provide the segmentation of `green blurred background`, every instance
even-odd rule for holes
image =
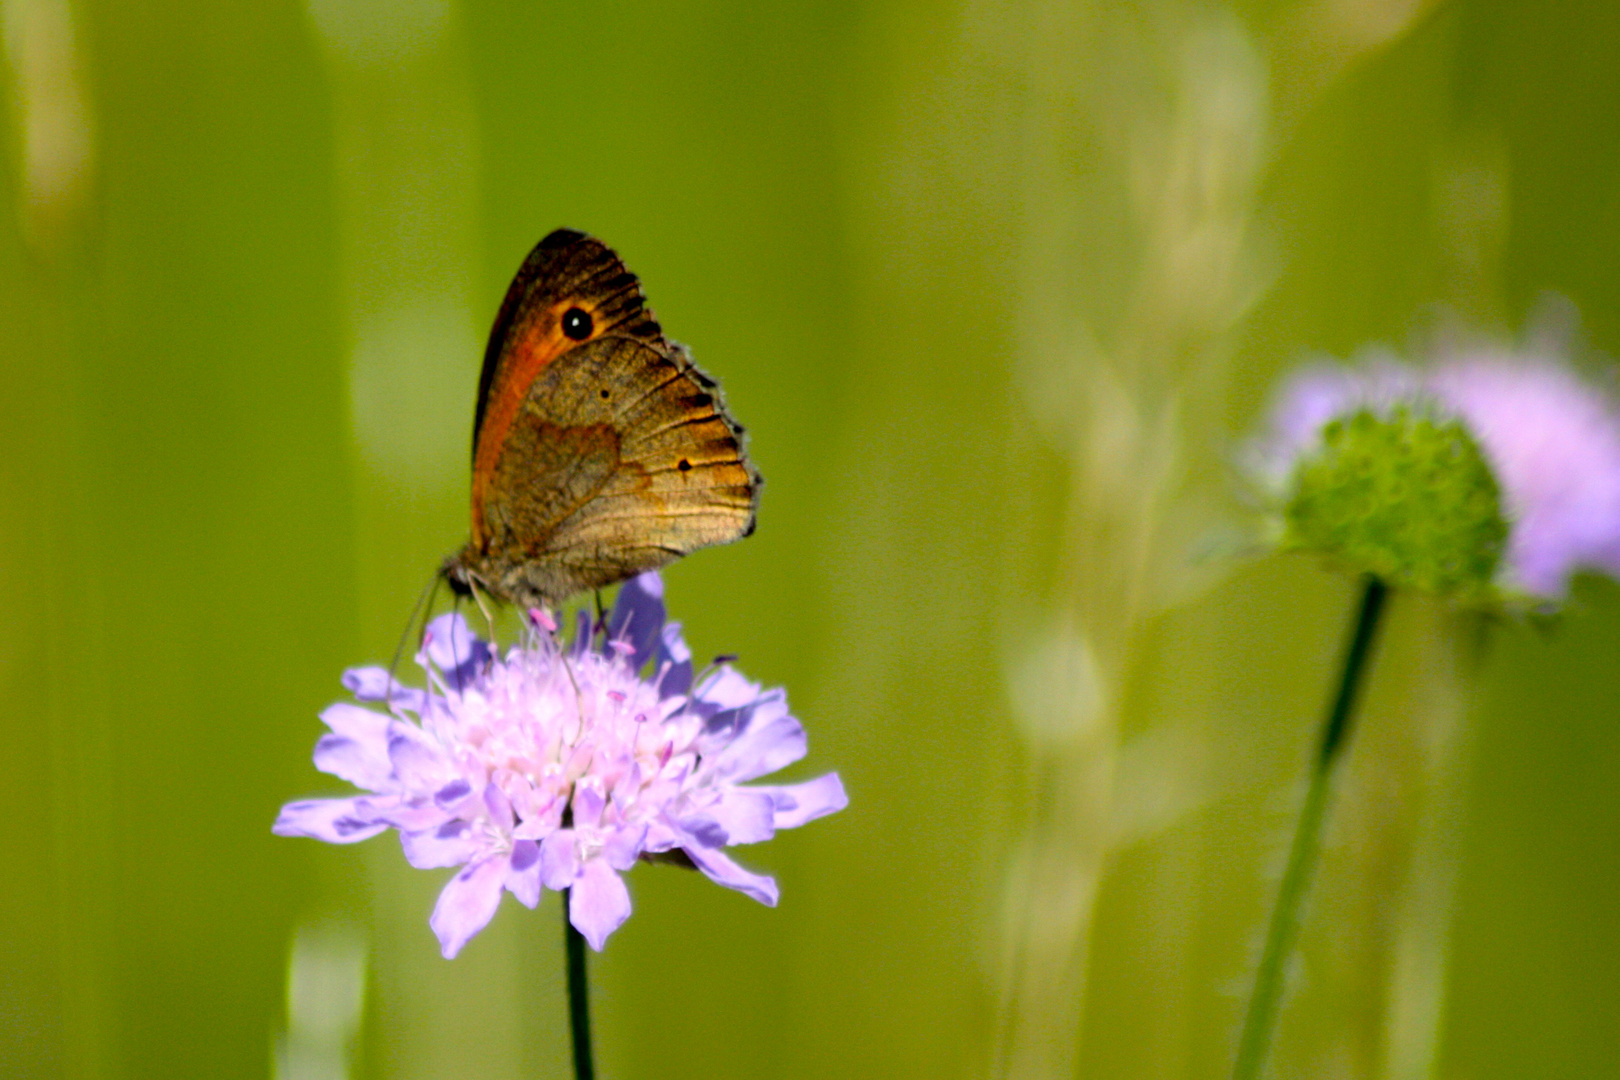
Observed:
[[[663,324],[721,379],[768,481],[758,535],[669,570],[671,605],[700,655],[738,651],[750,676],[785,685],[812,738],[802,776],[838,769],[851,809],[744,854],[784,886],[774,912],[670,867],[633,872],[634,916],[593,963],[601,1072],[608,1077],[1222,1077],[1350,597],[1349,584],[1304,561],[1246,558],[1229,468],[1276,375],[1307,353],[1406,341],[1435,321],[1515,334],[1557,293],[1578,307],[1594,354],[1620,350],[1620,6],[1387,0],[594,3],[4,0],[6,146],[0,208],[0,804],[16,838],[0,888],[0,1076],[93,1078],[564,1077],[559,912],[507,905],[457,961],[443,962],[425,922],[443,875],[408,870],[392,838],[340,849],[269,835],[282,801],[342,789],[308,759],[343,667],[389,656],[436,561],[464,539],[468,431],[481,339],[510,275],[534,240],[560,224],[601,235],[639,272]],[[1620,590],[1588,579],[1561,624],[1472,630],[1432,604],[1399,599],[1342,785],[1275,1055],[1277,1077],[1608,1077],[1620,1073]]]

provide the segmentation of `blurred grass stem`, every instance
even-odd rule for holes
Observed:
[[[571,893],[570,889],[563,891],[561,904],[564,924],[570,1024],[572,1039],[574,1074],[576,1080],[594,1080],[594,1067],[591,1043],[586,958],[586,943],[583,936],[570,921]]]
[[[1261,1076],[1273,1033],[1287,964],[1298,931],[1300,910],[1320,848],[1320,838],[1334,764],[1348,736],[1351,718],[1389,588],[1377,577],[1365,578],[1346,650],[1338,688],[1329,711],[1311,773],[1309,784],[1272,915],[1244,1022],[1232,1076],[1234,1080],[1257,1080]]]

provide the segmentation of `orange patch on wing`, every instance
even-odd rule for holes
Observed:
[[[571,307],[582,307],[589,311],[592,307],[571,300],[555,305],[550,318],[539,323],[536,329],[543,329],[544,335],[517,345],[512,359],[498,382],[491,386],[482,424],[477,434],[477,452],[473,470],[471,500],[471,530],[474,546],[483,551],[488,540],[484,511],[486,493],[505,446],[507,435],[537,377],[556,358],[584,342],[568,338],[562,333],[561,313]]]

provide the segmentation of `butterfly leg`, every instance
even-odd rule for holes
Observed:
[[[474,601],[484,616],[489,632],[489,638],[492,643],[496,638],[496,631],[495,622],[492,610],[483,591],[478,586],[477,580],[469,577],[468,581],[469,591]]]

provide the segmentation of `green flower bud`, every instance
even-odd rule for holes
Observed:
[[[1494,597],[1493,580],[1508,537],[1497,482],[1478,446],[1460,421],[1436,416],[1398,404],[1381,415],[1366,409],[1333,420],[1322,429],[1320,444],[1298,460],[1291,475],[1284,512],[1284,548],[1322,554],[1354,573],[1372,573],[1388,583],[1466,600],[1486,600]]]

